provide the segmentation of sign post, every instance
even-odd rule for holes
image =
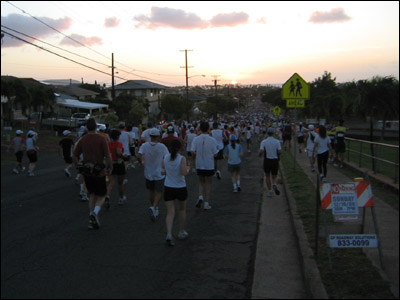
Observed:
[[[378,248],[379,257],[382,268],[384,270],[382,255],[379,238],[379,234],[374,209],[374,204],[370,181],[361,181],[342,183],[324,183],[320,184],[317,180],[317,198],[320,202],[321,208],[324,212],[324,223],[326,238],[329,239],[328,256],[331,269],[332,268],[330,248]],[[359,216],[359,207],[365,208],[370,206],[375,230],[375,234],[332,234],[328,235],[328,227],[326,219],[326,210],[331,209],[334,216]],[[316,223],[316,244],[319,236],[318,223]],[[364,219],[362,226],[364,228]],[[319,205],[317,202],[317,210]]]
[[[295,118],[294,122],[296,127],[297,121],[297,108],[305,108],[305,100],[310,100],[310,88],[308,84],[299,74],[295,73],[282,85],[282,99],[286,99],[286,108],[295,108]],[[295,171],[296,159],[297,131],[295,126],[294,139],[294,169]]]

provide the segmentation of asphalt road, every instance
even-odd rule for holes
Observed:
[[[257,157],[256,149],[259,143],[254,143],[252,153],[245,153],[241,172],[242,192],[234,195],[225,160],[222,169],[222,180],[213,177],[212,199],[210,212],[195,208],[198,191],[197,175],[191,173],[187,178],[189,195],[187,209],[187,230],[191,236],[185,241],[177,240],[175,247],[167,247],[165,243],[166,230],[165,225],[166,208],[162,200],[160,207],[160,219],[154,223],[150,220],[148,211],[149,203],[142,168],[127,171],[129,181],[126,186],[127,204],[123,206],[117,205],[118,195],[115,187],[110,212],[103,208],[100,214],[101,229],[88,231],[88,204],[79,200],[79,189],[73,179],[65,177],[63,160],[54,152],[39,152],[39,160],[35,178],[25,174],[12,174],[13,163],[4,165],[1,170],[1,298],[8,298],[161,298],[251,298],[259,215],[262,192],[262,175],[261,160]],[[176,214],[173,233],[177,234],[178,226]]]

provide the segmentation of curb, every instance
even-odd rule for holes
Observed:
[[[326,291],[323,283],[321,277],[313,252],[309,245],[307,237],[305,233],[302,221],[297,217],[296,212],[296,201],[288,187],[285,178],[283,169],[280,167],[279,169],[281,174],[282,184],[283,184],[289,209],[289,212],[291,216],[292,225],[294,229],[296,238],[296,242],[298,246],[300,262],[302,266],[303,274],[307,293],[313,299],[330,299]]]

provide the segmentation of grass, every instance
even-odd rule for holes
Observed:
[[[331,271],[328,258],[328,249],[325,237],[320,237],[318,241],[318,255],[316,261],[325,287],[330,299],[395,299],[390,290],[390,284],[382,279],[378,271],[361,249],[331,249],[333,267]],[[282,154],[281,159],[287,183],[295,198],[297,209],[297,214],[301,219],[311,247],[315,253],[315,231],[316,209],[316,191],[314,185],[304,173],[299,165],[296,166],[296,172],[293,172],[293,155],[288,151]],[[323,229],[323,221],[322,212],[320,209],[319,226],[319,230]],[[332,223],[332,214],[328,212],[327,215],[328,224]]]
[[[364,143],[357,141],[350,140],[350,144],[346,143],[346,147],[352,150],[345,153],[345,160],[348,161],[349,160],[359,165],[360,161],[360,154],[351,151],[360,152],[364,154],[371,155],[371,145],[367,143]],[[375,156],[382,159],[395,163],[398,162],[398,149],[390,147],[382,147],[378,145],[373,146]],[[377,160],[377,165],[380,165],[379,173],[380,173],[390,178],[394,178],[395,174],[395,166],[391,164],[384,162],[378,162]],[[365,156],[361,156],[361,167],[367,168],[371,170],[373,169],[373,159]],[[399,141],[391,142],[385,141],[384,143],[399,146]],[[397,171],[397,177],[398,175],[398,169]]]

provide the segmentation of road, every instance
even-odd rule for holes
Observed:
[[[241,175],[242,193],[234,194],[225,161],[223,165],[222,180],[213,179],[211,210],[205,211],[195,208],[198,190],[197,177],[193,172],[187,178],[189,195],[187,209],[187,227],[190,237],[184,241],[177,240],[175,247],[167,247],[165,243],[165,219],[166,211],[163,201],[160,206],[160,219],[154,223],[150,220],[148,212],[149,203],[142,169],[138,167],[128,171],[127,197],[129,202],[122,207],[117,204],[118,196],[115,188],[110,211],[103,209],[100,213],[101,229],[88,231],[88,202],[79,202],[79,189],[72,178],[67,178],[63,172],[63,160],[54,152],[39,152],[39,161],[35,177],[28,177],[24,174],[12,174],[12,164],[1,167],[1,298],[175,298],[247,298],[251,297],[260,208],[262,197],[262,176],[261,161],[256,155],[256,142],[253,153],[245,153]],[[178,225],[176,221],[173,229],[176,236]]]

